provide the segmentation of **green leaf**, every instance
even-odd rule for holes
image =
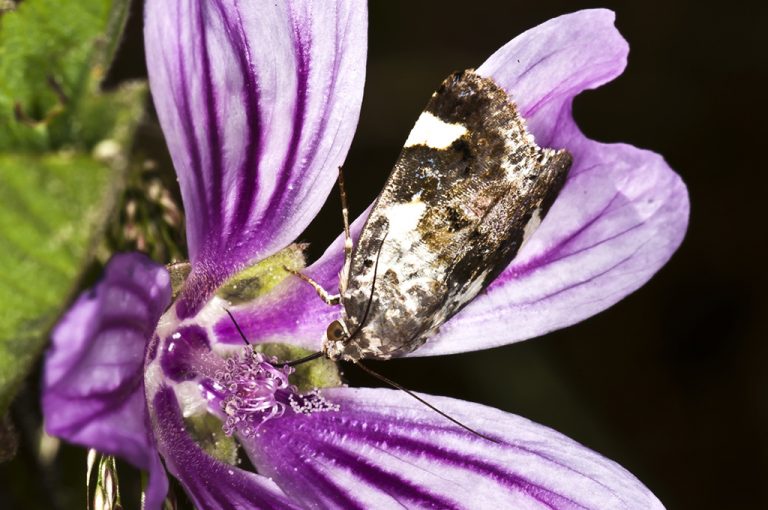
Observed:
[[[117,48],[127,16],[130,0],[27,0],[0,15],[0,155],[0,202],[0,307],[4,312],[0,327],[0,415],[4,414],[20,383],[43,348],[50,328],[72,297],[79,278],[92,259],[130,163],[128,156],[147,98],[147,86],[142,83],[130,83],[104,94],[99,88]]]
[[[127,16],[130,0],[33,0],[22,2],[15,11],[4,13],[0,19],[0,150],[39,152],[69,147],[90,151],[105,133],[111,133],[117,114],[108,108],[99,107],[99,87],[114,54]],[[100,110],[103,116],[92,116],[94,107]]]
[[[102,223],[109,200],[107,189],[112,173],[109,167],[89,157],[73,155],[54,155],[41,157],[26,155],[2,155],[0,161],[0,231],[0,307],[3,311],[3,319],[0,323],[0,415],[4,412],[19,384],[42,349],[48,331],[71,295],[75,283],[82,270],[83,261],[91,250],[95,232]]]

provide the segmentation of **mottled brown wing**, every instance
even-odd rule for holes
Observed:
[[[568,152],[538,148],[508,95],[491,80],[469,71],[453,74],[437,89],[412,131],[387,182],[375,204],[353,253],[349,277],[342,299],[347,330],[357,332],[344,350],[349,358],[385,358],[410,352],[425,342],[429,335],[482,291],[512,260],[525,240],[543,218],[565,182],[572,161]]]

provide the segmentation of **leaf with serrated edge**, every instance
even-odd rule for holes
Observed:
[[[148,89],[144,83],[126,84],[109,93],[100,92],[100,85],[117,48],[130,5],[130,0],[40,0],[20,3],[15,11],[4,13],[0,29],[0,151],[7,153],[0,157],[0,281],[0,302],[5,318],[0,324],[0,416],[4,413],[18,387],[44,345],[48,331],[73,294],[78,278],[90,260],[122,182],[135,129],[143,114]]]
[[[86,136],[89,132],[110,133],[119,114],[107,109],[101,109],[109,114],[99,119],[89,118],[92,105],[118,43],[128,12],[129,0],[37,0],[21,3],[15,11],[4,14],[0,28],[0,149],[16,151],[45,151],[68,147],[90,150],[97,141]],[[93,128],[83,132],[84,123],[99,123],[101,131]]]

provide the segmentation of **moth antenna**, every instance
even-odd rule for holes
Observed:
[[[339,169],[338,180],[338,184],[342,209],[342,215],[344,228],[345,242],[344,246],[345,258],[345,266],[348,272],[348,267],[351,260],[352,244],[349,222],[349,212],[345,184],[342,167],[340,165]]]
[[[381,253],[383,246],[388,234],[388,229],[383,237],[378,249],[374,268],[371,286],[371,293],[369,297],[363,317],[355,331],[348,337],[346,341],[349,341],[357,335],[361,330],[368,318],[374,295],[376,280],[378,272],[378,267]]]
[[[360,324],[352,334],[348,337],[347,341],[351,340],[356,335],[359,333],[368,317],[372,303],[378,269],[379,261],[384,242],[386,239],[388,233],[387,231],[382,239],[377,253],[371,287],[371,293],[367,303],[365,312]],[[282,367],[288,366],[292,367],[298,365],[317,359],[323,356],[322,350],[295,360],[275,365],[275,366]]]
[[[245,344],[249,346],[251,345],[244,333],[235,319],[233,315],[227,308],[223,308],[224,310],[228,315],[235,326]]]
[[[447,414],[403,386],[380,374],[365,366],[359,361],[352,361],[356,365],[372,376],[389,385],[396,389],[403,391],[436,413],[469,432],[479,437],[497,444],[500,444],[500,442],[473,429]]]
[[[289,362],[280,363],[275,365],[277,367],[283,367],[287,366],[292,367],[317,359],[323,356],[322,351],[319,351],[303,357]]]
[[[322,356],[322,352],[317,352],[307,356],[288,362],[274,365],[277,367],[291,366],[295,366],[318,358]],[[226,308],[223,309],[229,316],[246,345],[251,346],[250,343],[231,312]]]

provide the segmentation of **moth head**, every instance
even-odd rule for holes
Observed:
[[[322,349],[328,358],[334,360],[340,359],[340,357],[344,354],[345,348],[350,336],[347,328],[344,322],[340,320],[335,320],[327,327]]]

